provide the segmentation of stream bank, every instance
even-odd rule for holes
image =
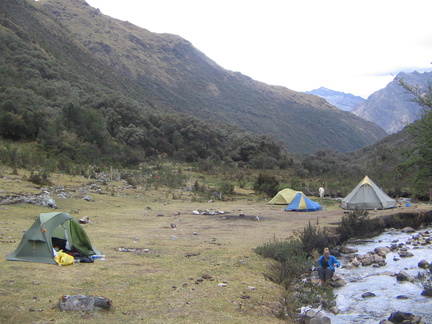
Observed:
[[[335,278],[344,283],[334,289],[336,305],[331,312],[319,307],[308,313],[314,314],[313,318],[309,318],[310,323],[378,323],[383,320],[387,320],[392,314],[401,313],[410,313],[416,316],[415,321],[421,318],[422,323],[432,323],[432,315],[430,311],[432,304],[432,297],[422,295],[425,289],[419,278],[422,276],[428,278],[432,276],[429,270],[418,266],[432,263],[432,227],[420,227],[432,223],[432,211],[412,211],[380,217],[376,222],[379,232],[386,228],[384,232],[372,238],[360,240],[351,240],[345,243],[342,248],[331,253],[337,255],[342,264],[341,268],[336,271]],[[311,280],[318,280],[313,274]],[[409,226],[414,228],[400,229]],[[311,308],[305,307],[304,311]]]

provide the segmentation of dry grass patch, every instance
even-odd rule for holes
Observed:
[[[153,323],[212,323],[216,322],[243,323],[279,322],[272,314],[277,310],[281,288],[265,280],[262,274],[266,267],[267,262],[253,252],[253,248],[273,235],[268,232],[266,221],[258,222],[245,218],[222,219],[218,216],[193,215],[191,210],[211,208],[224,209],[229,213],[251,213],[255,206],[225,203],[208,205],[181,201],[166,202],[163,193],[141,191],[134,189],[123,190],[122,195],[100,194],[89,192],[95,202],[84,201],[80,191],[73,191],[73,187],[82,186],[74,179],[67,179],[63,184],[69,194],[68,199],[55,198],[60,211],[78,210],[74,217],[89,216],[93,223],[84,226],[94,246],[106,255],[106,260],[61,267],[45,264],[7,261],[3,259],[0,263],[2,278],[0,284],[0,321],[7,323],[67,323],[85,321],[89,323],[118,323],[122,321]],[[25,204],[1,205],[0,214],[0,229],[3,233],[2,239],[11,243],[0,243],[0,251],[4,256],[15,249],[20,241],[24,230],[28,229],[40,212],[54,211],[48,208]],[[60,312],[56,305],[61,295],[85,294],[110,298],[113,302],[113,310],[90,313]],[[38,193],[39,189],[21,179],[3,193],[16,192],[16,183],[20,185],[19,193]],[[119,247],[149,250],[137,253],[116,251]],[[56,185],[63,179],[68,176],[59,176]],[[219,287],[218,283],[227,283],[227,287]],[[171,228],[170,223],[176,223],[176,229]]]

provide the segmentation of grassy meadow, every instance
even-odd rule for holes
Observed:
[[[343,214],[336,203],[323,203],[325,211],[306,213],[286,213],[283,206],[272,206],[245,187],[233,201],[194,202],[193,193],[163,188],[156,190],[127,188],[121,180],[102,184],[93,179],[54,173],[50,177],[52,188],[63,186],[68,199],[61,199],[53,191],[50,196],[55,199],[58,210],[27,204],[14,204],[0,205],[0,250],[3,257],[0,261],[0,323],[134,323],[274,323],[283,322],[273,315],[281,310],[279,302],[284,291],[281,287],[265,279],[263,275],[270,261],[254,253],[253,249],[262,243],[291,237],[309,222],[325,226],[338,222]],[[5,256],[17,247],[24,231],[28,229],[39,214],[53,211],[69,212],[76,220],[88,215],[93,223],[83,225],[94,247],[106,255],[105,261],[96,261],[90,264],[82,263],[61,267],[49,264],[7,261]],[[85,312],[61,312],[57,306],[60,296],[82,294],[105,297],[112,300],[113,306],[109,311]],[[25,171],[18,170],[18,174],[12,174],[12,170],[3,169],[0,181],[0,196],[39,193],[41,188],[26,180]],[[225,215],[194,215],[193,210],[207,210],[224,211]],[[102,189],[99,193],[89,187],[94,182]],[[137,252],[119,252],[118,248],[137,249]],[[91,203],[82,198],[88,194],[95,200]]]

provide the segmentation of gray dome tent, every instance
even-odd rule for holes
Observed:
[[[87,235],[81,225],[67,213],[57,212],[41,213],[34,223],[25,233],[19,245],[15,251],[7,255],[7,260],[12,261],[23,261],[56,264],[54,257],[54,241],[63,241],[68,250],[75,251],[82,255],[89,256],[101,253],[93,248]]]
[[[352,192],[345,197],[341,202],[341,206],[342,208],[351,210],[356,209],[385,209],[392,208],[396,207],[396,200],[392,199],[367,176],[354,188]]]

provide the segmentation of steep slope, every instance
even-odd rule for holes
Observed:
[[[352,112],[354,114],[367,120],[374,122],[385,130],[389,134],[397,132],[404,128],[407,125],[418,119],[422,108],[416,103],[410,101],[410,97],[398,83],[397,79],[402,79],[407,83],[413,85],[427,86],[432,79],[432,72],[427,72],[421,73],[417,72],[407,73],[401,72],[384,88],[372,94],[367,100],[356,107]]]
[[[81,0],[42,0],[38,3],[55,15],[74,35],[77,40],[118,75],[118,82],[130,84],[138,89],[133,95],[137,99],[161,111],[173,111],[191,114],[203,118],[213,118],[230,123],[234,123],[254,132],[273,136],[278,140],[283,141],[288,149],[294,152],[307,153],[320,149],[331,148],[343,151],[351,151],[372,143],[384,136],[385,132],[374,124],[339,110],[320,98],[292,91],[285,88],[266,85],[241,74],[225,70],[192,46],[191,43],[175,35],[152,33],[129,23],[117,20],[104,15]]]
[[[325,88],[326,87],[320,87],[320,88],[305,92],[305,93],[315,95],[325,99],[328,102],[338,108],[345,111],[349,111],[353,110],[356,106],[365,101],[365,99],[361,97]]]

